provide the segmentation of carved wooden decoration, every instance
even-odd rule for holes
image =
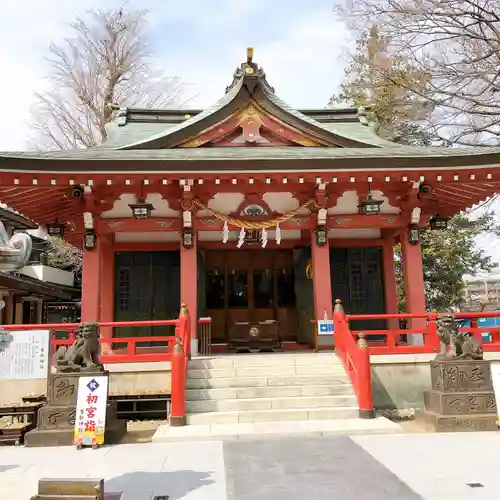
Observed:
[[[292,146],[315,147],[326,145],[270,115],[265,112],[257,103],[253,102],[210,128],[201,132],[178,146],[186,148],[204,147],[269,146]]]

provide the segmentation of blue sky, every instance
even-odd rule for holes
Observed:
[[[148,8],[150,12],[152,43],[158,66],[169,76],[179,76],[188,86],[188,90],[195,97],[190,101],[189,106],[207,106],[223,95],[225,87],[231,82],[233,71],[246,57],[246,46],[254,47],[256,62],[264,67],[269,80],[281,98],[296,107],[324,107],[330,96],[338,87],[343,75],[342,53],[347,44],[348,36],[344,27],[336,19],[333,12],[333,0],[282,0],[272,2],[268,0],[128,0],[127,5],[133,8]],[[58,42],[67,31],[65,24],[90,8],[115,7],[124,4],[123,0],[18,0],[13,2],[2,2],[0,9],[0,66],[2,73],[0,84],[3,118],[0,122],[0,150],[18,150],[26,147],[27,123],[34,92],[44,84],[44,56],[51,41]]]

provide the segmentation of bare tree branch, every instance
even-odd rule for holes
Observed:
[[[153,106],[158,107],[179,106],[186,101],[185,87],[178,77],[168,77],[154,68],[147,35],[147,11],[126,10],[119,8],[115,10],[92,10],[69,25],[71,36],[56,44],[51,44],[46,60],[48,65],[47,89],[36,94],[36,103],[32,112],[32,128],[37,147],[47,149],[87,148],[102,143],[107,137],[106,124],[112,120],[114,112],[111,105],[117,103],[121,106]]]
[[[428,102],[434,108],[434,114],[429,123],[431,133],[439,137],[449,144],[468,145],[500,145],[500,0],[341,0],[335,11],[358,33],[362,34],[375,23],[383,36],[391,37],[387,52],[392,57],[404,58],[415,70],[430,75],[425,87],[401,75],[393,84],[401,86],[421,100]]]

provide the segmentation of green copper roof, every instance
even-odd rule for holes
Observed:
[[[369,126],[362,122],[358,110],[352,108],[339,110],[333,109],[299,111],[288,105],[277,96],[267,81],[264,71],[250,60],[235,70],[232,84],[227,88],[224,96],[211,106],[203,111],[195,110],[175,110],[121,109],[114,123],[108,126],[109,138],[100,148],[133,149],[153,149],[173,147],[182,142],[182,137],[192,137],[201,131],[211,127],[251,102],[256,102],[265,108],[269,113],[292,126],[302,128],[307,132],[324,139],[325,143],[347,147],[393,147],[394,144],[377,136]]]
[[[218,162],[225,160],[236,161],[251,160],[260,161],[301,159],[308,160],[336,160],[344,158],[356,159],[371,158],[376,159],[391,158],[425,160],[431,165],[433,160],[448,158],[463,159],[463,165],[468,165],[470,161],[481,160],[484,165],[498,163],[500,155],[500,147],[455,148],[402,146],[396,145],[390,148],[344,148],[308,147],[265,147],[243,148],[178,148],[155,150],[138,149],[134,150],[119,150],[101,147],[77,150],[38,152],[0,152],[0,159],[37,160],[62,161],[66,160],[83,161],[134,161],[138,160],[147,162],[160,161],[169,161],[194,162],[203,160]],[[168,164],[165,164],[165,171],[168,171]]]

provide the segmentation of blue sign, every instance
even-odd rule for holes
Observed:
[[[318,326],[318,335],[333,335],[334,331],[334,324],[333,320],[320,320],[317,322]]]

